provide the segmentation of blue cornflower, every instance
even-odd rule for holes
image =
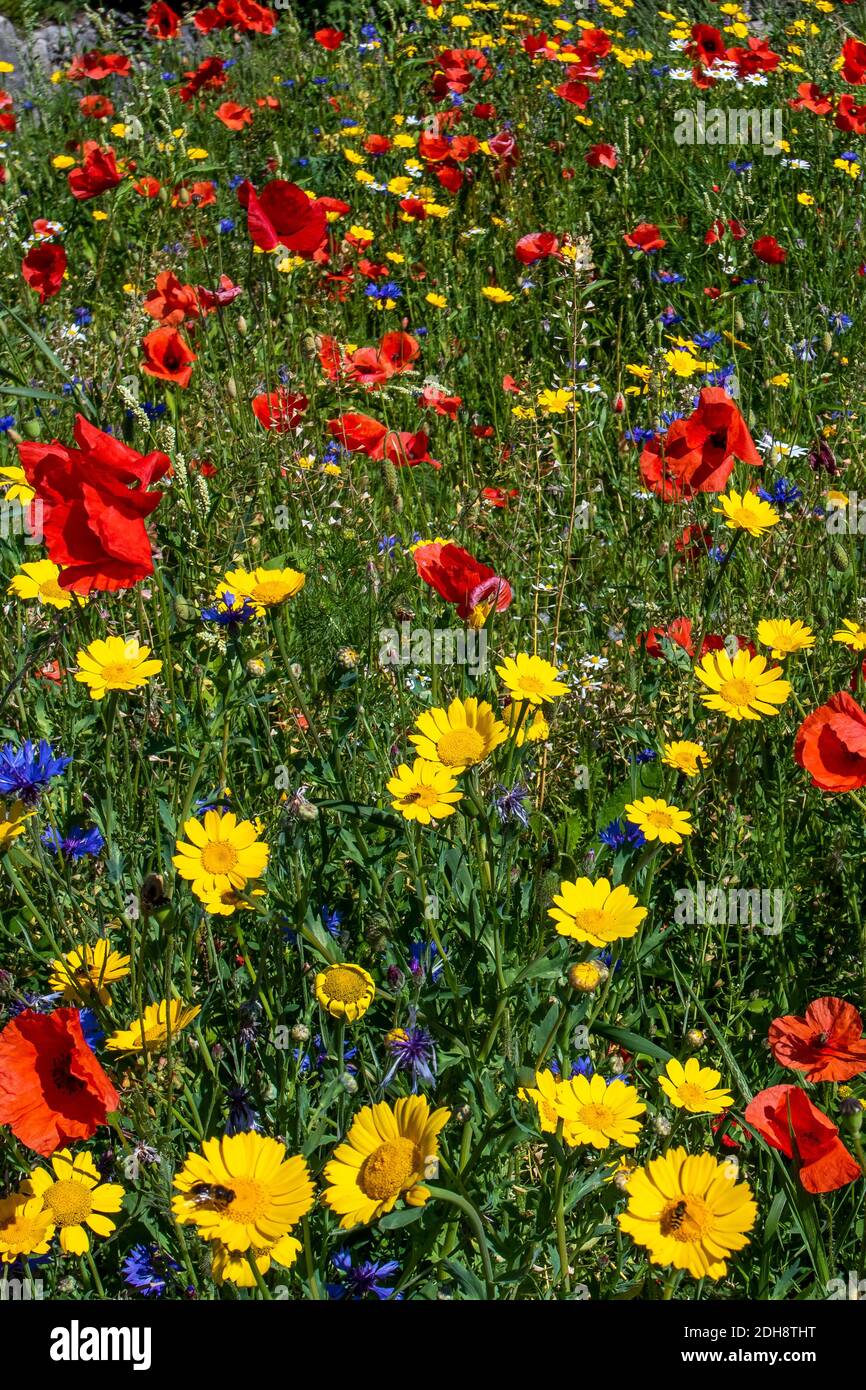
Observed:
[[[0,433],[5,433],[9,430],[15,427],[15,419],[14,415],[8,415],[0,417]]]
[[[323,925],[330,935],[336,938],[340,936],[340,930],[343,920],[342,915],[338,909],[332,910],[323,905],[320,909],[320,915]]]
[[[162,417],[166,412],[166,404],[163,402],[155,402],[145,401],[141,403],[142,407],[145,414],[150,421],[156,420]]]
[[[98,1047],[104,1040],[105,1034],[95,1013],[89,1008],[79,1009],[79,1019],[84,1038],[91,1050],[95,1052]]]
[[[528,828],[528,812],[524,804],[528,795],[527,791],[520,783],[516,783],[510,790],[500,783],[497,788],[498,795],[494,797],[494,806],[501,823],[507,824],[514,820],[520,823],[524,828]]]
[[[423,979],[429,971],[431,982],[436,983],[441,975],[443,968],[443,961],[435,959],[438,955],[438,949],[435,942],[415,942],[411,944],[410,949],[409,970],[416,979]]]
[[[435,1083],[436,1053],[433,1039],[427,1030],[416,1026],[414,1009],[410,1012],[409,1025],[406,1029],[396,1028],[386,1037],[386,1046],[393,1060],[382,1082],[383,1090],[399,1070],[408,1072],[412,1080],[411,1091],[416,1094],[420,1081],[431,1086]]]
[[[245,176],[241,174],[235,174],[229,180],[229,187],[231,191],[235,191],[245,180]]]
[[[97,826],[70,825],[64,835],[54,828],[47,829],[40,839],[55,854],[60,853],[67,859],[78,861],[89,856],[97,856],[105,846],[104,837]]]
[[[598,833],[601,842],[614,851],[624,848],[634,849],[642,847],[646,842],[643,833],[638,826],[620,819],[614,819]]]
[[[655,428],[635,427],[626,431],[626,438],[632,443],[642,445],[656,438],[657,432]]]
[[[852,326],[853,320],[851,317],[841,312],[827,313],[827,319],[832,330],[838,334],[844,333]]]
[[[179,1269],[179,1265],[162,1251],[156,1244],[145,1245],[141,1244],[133,1247],[123,1262],[122,1271],[124,1282],[129,1286],[145,1296],[161,1297],[165,1292],[170,1274]]]
[[[247,596],[240,603],[230,591],[222,591],[212,606],[201,610],[202,621],[213,622],[233,632],[256,617],[256,607]]]
[[[804,492],[796,485],[783,476],[775,482],[771,491],[759,486],[758,493],[761,498],[779,508],[791,506],[802,498]]]
[[[683,321],[683,316],[675,311],[672,306],[667,306],[662,312],[660,316],[660,322],[665,327],[670,327]]]
[[[791,344],[791,350],[796,358],[802,362],[812,362],[816,360],[817,354],[815,346],[818,342],[817,338],[809,339],[803,339],[799,343]]]
[[[314,1052],[312,1058],[300,1049],[293,1049],[293,1055],[299,1063],[299,1070],[303,1073],[309,1072],[313,1064],[320,1072],[328,1059],[328,1051],[323,1042],[321,1035],[317,1034],[312,1037]],[[353,1073],[358,1069],[350,1063],[357,1054],[357,1049],[346,1043],[343,1050],[343,1058],[346,1072]]]
[[[684,282],[685,276],[680,273],[668,270],[660,270],[654,269],[650,272],[652,277],[657,283],[666,284],[679,284]]]
[[[353,1266],[350,1252],[343,1247],[332,1258],[333,1265],[346,1282],[326,1285],[330,1299],[342,1299],[359,1300],[371,1294],[380,1300],[401,1299],[402,1295],[385,1285],[383,1281],[392,1279],[401,1270],[397,1261],[380,1262],[364,1261]]]
[[[697,348],[703,351],[708,351],[715,347],[721,340],[721,334],[714,330],[695,333],[692,340]]]
[[[84,307],[80,307],[73,310],[73,320],[76,325],[80,327],[87,327],[92,323],[93,317],[88,308]]]
[[[236,222],[231,218],[227,217],[221,219],[218,225],[218,229],[221,234],[227,234],[232,232],[235,230]]]
[[[569,1077],[582,1076],[590,1079],[594,1074],[595,1069],[590,1058],[587,1056],[578,1058],[572,1065]]]
[[[753,167],[753,162],[749,161],[739,161],[733,160],[728,163],[728,168],[737,175],[745,174],[751,171]]]
[[[642,765],[656,760],[658,755],[656,751],[652,749],[643,749],[634,755],[634,760],[637,765]]]
[[[386,535],[379,539],[377,546],[379,554],[390,556],[393,552],[397,544],[397,538],[394,534],[390,536]]]
[[[226,1121],[225,1133],[229,1136],[252,1131],[261,1131],[259,1116],[252,1103],[252,1099],[247,1089],[243,1086],[231,1087],[227,1092],[227,1096],[229,1103],[229,1111]]]
[[[18,750],[11,742],[0,747],[0,797],[14,797],[29,805],[36,804],[40,794],[54,777],[61,775],[72,761],[71,757],[61,755],[56,758],[47,740],[41,739],[37,747],[31,740],[26,740]]]

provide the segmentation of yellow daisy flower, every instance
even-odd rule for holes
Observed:
[[[26,481],[26,476],[22,467],[15,466],[0,467],[0,487],[6,481],[7,485],[4,494],[4,500],[8,502],[16,501],[23,506],[28,506],[34,499],[36,495],[35,490]]]
[[[602,878],[594,883],[587,877],[581,877],[574,882],[563,881],[560,886],[560,893],[553,898],[555,907],[548,909],[548,914],[556,924],[556,932],[600,948],[616,940],[634,936],[648,912],[624,884],[612,889],[608,878]]]
[[[684,836],[692,834],[694,829],[690,822],[690,814],[661,799],[647,796],[625,806],[625,817],[632,823],[638,825],[647,841],[659,840],[664,844],[681,844]]]
[[[93,945],[77,946],[52,963],[52,972],[48,982],[51,988],[62,993],[64,1000],[80,1005],[97,999],[105,1006],[111,1005],[111,997],[107,985],[124,978],[130,974],[130,957],[113,950],[107,940],[101,938]]]
[[[180,839],[176,841],[177,854],[171,859],[181,877],[191,882],[193,893],[202,900],[212,899],[232,889],[242,889],[250,879],[258,879],[266,868],[269,857],[269,845],[259,839],[257,826],[249,820],[239,821],[234,813],[210,810],[205,813],[203,822],[191,818],[184,823],[183,832],[191,843]]]
[[[386,786],[393,799],[392,808],[400,812],[406,820],[416,820],[424,826],[454,813],[457,804],[462,798],[452,771],[420,758],[416,758],[411,769],[405,764],[401,764]]]
[[[697,776],[701,772],[701,767],[709,765],[709,758],[703,745],[689,740],[677,740],[664,744],[662,762],[666,765],[674,768],[682,772],[689,777]]]
[[[333,1017],[353,1022],[361,1018],[367,1010],[375,997],[375,984],[368,972],[356,964],[344,963],[330,966],[316,976],[315,988],[318,1002]]]
[[[710,1152],[692,1156],[679,1146],[637,1170],[628,1180],[628,1208],[616,1218],[621,1228],[640,1245],[648,1249],[651,1263],[687,1270],[694,1278],[722,1278],[727,1272],[727,1257],[749,1243],[746,1233],[754,1226],[758,1212],[747,1183],[737,1183],[733,1165],[717,1162]]]
[[[11,1264],[19,1258],[47,1254],[55,1229],[53,1214],[44,1207],[41,1198],[16,1193],[0,1200],[0,1263]]]
[[[540,707],[535,709],[527,708],[525,702],[509,703],[501,712],[508,736],[514,738],[517,747],[522,747],[527,742],[543,742],[550,737],[550,727]]]
[[[303,573],[290,568],[270,569],[260,567],[249,573],[243,569],[227,571],[225,575],[225,583],[220,592],[227,587],[239,599],[247,598],[255,605],[260,613],[297,595],[304,586],[306,577]]]
[[[108,1216],[121,1210],[124,1190],[120,1185],[103,1183],[89,1151],[82,1151],[73,1158],[71,1151],[65,1148],[55,1153],[51,1159],[53,1173],[44,1168],[34,1169],[22,1186],[22,1191],[39,1198],[58,1228],[60,1247],[67,1254],[84,1255],[91,1249],[88,1230],[101,1237],[108,1237],[117,1228]]]
[[[732,661],[724,649],[707,653],[695,670],[695,675],[712,693],[701,696],[702,703],[709,709],[721,711],[734,720],[758,720],[764,715],[776,715],[791,693],[789,681],[780,678],[782,667],[768,667],[767,659],[760,655],[752,657],[747,649],[739,650]]]
[[[5,813],[4,817],[0,822],[0,855],[8,851],[13,841],[24,833],[25,827],[24,822],[34,814],[34,810],[27,810],[23,802],[15,801]]]
[[[763,645],[771,648],[771,658],[778,660],[786,656],[814,646],[816,639],[811,629],[800,620],[774,619],[760,621],[757,626],[757,639]]]
[[[607,1148],[612,1141],[629,1149],[637,1145],[641,1125],[637,1117],[645,1112],[647,1106],[639,1100],[635,1088],[620,1080],[609,1082],[596,1072],[591,1078],[579,1075],[566,1082],[560,1099],[566,1114],[563,1136],[569,1147],[591,1145],[597,1149]]]
[[[172,1212],[180,1225],[194,1225],[202,1239],[219,1242],[228,1252],[267,1251],[276,1259],[275,1248],[312,1207],[315,1194],[304,1157],[288,1155],[283,1143],[253,1131],[204,1140],[201,1154],[190,1152],[184,1165],[173,1180],[177,1194],[172,1201]],[[289,1247],[280,1250],[278,1255],[294,1259]]]
[[[728,529],[743,530],[756,537],[761,535],[779,522],[779,515],[773,506],[753,493],[746,491],[741,495],[733,491],[720,497],[721,506],[713,509],[715,513],[726,516],[725,525]]]
[[[422,1206],[430,1195],[422,1180],[434,1174],[437,1167],[438,1135],[450,1117],[448,1109],[437,1109],[431,1113],[426,1096],[410,1095],[397,1101],[393,1108],[386,1102],[364,1107],[356,1116],[344,1142],[335,1151],[324,1171],[327,1186],[322,1199],[341,1217],[340,1226],[347,1229],[359,1223],[369,1224],[390,1212],[401,1195],[411,1207]]]
[[[861,651],[866,650],[866,629],[855,621],[844,619],[842,623],[842,628],[833,633],[832,640],[843,644],[855,651]]]
[[[517,1093],[520,1100],[531,1102],[536,1106],[539,1128],[542,1133],[556,1133],[560,1119],[565,1120],[566,1112],[564,1108],[563,1095],[568,1083],[555,1076],[550,1070],[536,1071],[534,1087],[519,1088]]]
[[[493,286],[484,286],[481,292],[483,296],[491,302],[497,304],[502,304],[512,302],[515,297],[507,291],[499,287]]]
[[[250,1266],[248,1255],[233,1251],[219,1242],[214,1242],[214,1247],[211,1271],[216,1284],[230,1283],[240,1288],[254,1288],[257,1282]],[[259,1275],[265,1275],[273,1263],[283,1268],[291,1268],[303,1247],[300,1241],[288,1234],[274,1244],[262,1249],[255,1248],[252,1252]]]
[[[515,658],[507,657],[502,666],[497,666],[496,671],[508,688],[513,701],[527,701],[533,705],[540,705],[568,692],[567,687],[560,681],[558,668],[539,656],[520,653]]]
[[[117,1051],[160,1051],[167,1045],[168,1041],[185,1028],[202,1012],[200,1006],[186,1005],[174,998],[169,1002],[163,1000],[156,1004],[146,1005],[142,1019],[135,1019],[128,1029],[116,1031],[105,1042],[106,1049]]]
[[[150,677],[162,669],[162,660],[150,659],[150,649],[140,645],[136,638],[109,637],[95,640],[86,649],[77,651],[77,659],[80,669],[75,672],[75,680],[88,685],[92,700],[102,700],[108,691],[120,690],[127,691],[146,686]]]
[[[40,603],[61,610],[68,609],[76,601],[83,606],[86,602],[86,598],[63,589],[59,585],[60,568],[51,561],[46,559],[21,565],[19,572],[12,579],[7,590],[21,600],[36,600]]]
[[[485,760],[496,747],[507,738],[506,725],[497,719],[490,704],[473,696],[464,700],[454,699],[446,710],[438,707],[423,713],[416,722],[418,733],[411,736],[410,740],[415,746],[418,756],[429,762],[446,767],[456,774]]]
[[[733,1104],[733,1098],[724,1088],[718,1089],[721,1076],[719,1072],[711,1068],[701,1066],[696,1057],[689,1057],[684,1064],[672,1057],[666,1065],[665,1072],[658,1077],[661,1089],[675,1107],[684,1109],[693,1114],[718,1114]]]

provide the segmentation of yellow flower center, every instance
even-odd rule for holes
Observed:
[[[719,693],[724,700],[734,706],[744,707],[749,705],[755,697],[757,687],[751,682],[742,678],[732,678],[722,685]]]
[[[438,801],[439,795],[435,788],[425,784],[418,784],[400,800],[402,805],[417,805],[421,807],[429,807]]]
[[[440,737],[437,744],[437,752],[442,763],[449,766],[463,766],[477,763],[483,758],[485,749],[484,739],[478,730],[467,726],[451,729]]]
[[[266,1213],[269,1204],[267,1191],[263,1185],[253,1179],[241,1178],[232,1178],[233,1201],[225,1208],[225,1215],[231,1220],[243,1224],[253,1225]]]
[[[12,1219],[0,1227],[0,1239],[7,1248],[20,1249],[23,1254],[32,1251],[45,1241],[50,1218],[43,1213],[34,1217],[27,1217],[17,1211]]]
[[[415,1177],[422,1170],[422,1159],[417,1147],[410,1139],[402,1136],[395,1140],[384,1143],[365,1159],[359,1173],[359,1183],[365,1194],[374,1200],[383,1201],[396,1196],[411,1185]]]
[[[540,678],[526,674],[522,674],[519,678],[519,692],[527,696],[537,695],[538,696],[543,696],[545,692],[545,684]]]
[[[706,1093],[697,1085],[693,1083],[686,1083],[678,1088],[678,1096],[686,1107],[695,1106],[702,1108],[706,1105]]]
[[[335,966],[326,972],[323,988],[325,993],[330,999],[344,1003],[355,1002],[364,997],[368,989],[367,981],[360,974],[341,966]]]
[[[667,811],[662,809],[654,809],[648,813],[647,821],[659,829],[671,829],[673,825],[672,815]]]
[[[202,866],[206,872],[213,874],[227,874],[235,867],[238,858],[237,853],[233,846],[229,843],[221,841],[211,841],[203,848],[201,858]]]
[[[129,677],[130,672],[133,668],[133,664],[127,661],[105,664],[101,669],[101,676],[106,685],[125,682]]]
[[[57,1224],[64,1227],[78,1225],[92,1213],[91,1189],[82,1183],[69,1179],[56,1181],[43,1195],[43,1202],[51,1211]]]
[[[286,597],[287,589],[283,581],[263,581],[255,584],[252,591],[254,599],[259,603],[266,606],[272,605],[280,602]]]
[[[600,1130],[605,1130],[611,1119],[610,1111],[602,1104],[591,1103],[583,1106],[580,1117],[584,1125],[591,1129]]]
[[[600,936],[610,925],[610,919],[603,909],[589,907],[578,910],[575,914],[575,923],[582,930],[591,935]]]
[[[710,1226],[712,1214],[704,1201],[694,1196],[687,1196],[667,1203],[661,1214],[660,1221],[661,1234],[682,1242],[695,1242],[701,1239]]]

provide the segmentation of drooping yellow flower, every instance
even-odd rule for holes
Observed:
[[[621,1228],[648,1251],[651,1263],[687,1270],[694,1278],[722,1278],[727,1272],[727,1257],[749,1243],[746,1233],[753,1228],[758,1214],[749,1185],[736,1182],[736,1171],[732,1164],[718,1163],[710,1152],[692,1156],[679,1146],[637,1170],[628,1180],[628,1208],[616,1218]]]
[[[490,704],[473,696],[464,701],[457,698],[452,701],[447,710],[438,707],[424,712],[416,722],[417,733],[410,737],[420,759],[449,768],[455,775],[485,760],[495,748],[505,740],[507,733],[506,725],[497,718]]]
[[[34,814],[34,810],[27,810],[23,802],[16,801],[4,812],[4,818],[0,820],[0,855],[7,852],[13,841],[23,834],[25,830],[25,821]]]
[[[695,670],[695,675],[711,692],[700,697],[706,708],[721,711],[734,720],[758,720],[765,715],[776,715],[791,693],[790,682],[780,678],[782,667],[768,667],[767,659],[760,655],[752,657],[747,649],[739,650],[732,661],[727,652],[723,649],[706,654]]]
[[[800,620],[776,619],[760,620],[757,626],[758,641],[763,645],[771,648],[771,658],[778,660],[786,656],[814,646],[817,639],[811,629]]]
[[[741,495],[732,490],[729,494],[719,496],[721,506],[712,510],[717,513],[725,516],[725,526],[730,529],[746,531],[756,538],[780,522],[780,516],[773,506],[753,493],[746,491]]]
[[[214,1245],[211,1271],[216,1284],[230,1283],[240,1288],[252,1288],[256,1286],[256,1279],[250,1266],[248,1253],[235,1252],[216,1240]],[[273,1263],[283,1268],[291,1268],[302,1248],[302,1243],[291,1235],[287,1235],[277,1242],[262,1249],[253,1248],[251,1252],[259,1275],[266,1274]]]
[[[55,1228],[53,1214],[43,1206],[42,1199],[18,1192],[0,1200],[0,1262],[10,1264],[20,1257],[27,1257],[47,1254]]]
[[[219,587],[222,593],[226,587],[239,599],[248,598],[256,607],[260,613],[271,607],[276,606],[297,595],[305,584],[305,574],[290,568],[270,569],[258,567],[251,574],[241,568],[225,572],[225,584]]]
[[[80,1255],[87,1253],[90,1247],[88,1230],[101,1237],[108,1237],[115,1229],[115,1223],[108,1216],[120,1211],[125,1190],[120,1185],[103,1183],[90,1153],[84,1150],[73,1157],[69,1149],[63,1148],[51,1157],[51,1172],[42,1167],[33,1169],[21,1190],[39,1199],[58,1229],[60,1247],[66,1253]]]
[[[682,772],[689,777],[697,776],[701,772],[701,767],[709,765],[709,758],[703,745],[689,740],[675,740],[664,745],[663,750],[662,762],[666,765],[674,768]]]
[[[579,1074],[566,1083],[559,1100],[566,1114],[563,1136],[569,1147],[590,1145],[597,1149],[607,1148],[613,1142],[629,1149],[637,1145],[641,1125],[637,1117],[645,1112],[647,1106],[639,1100],[635,1088],[618,1079],[608,1083],[602,1075],[596,1073],[590,1078]]]
[[[495,670],[509,690],[513,701],[527,701],[533,705],[540,705],[568,692],[567,688],[559,679],[559,669],[551,663],[536,655],[521,653],[514,658],[506,657],[502,666],[497,666]]]
[[[48,982],[52,989],[62,992],[64,1000],[81,1005],[97,999],[105,1006],[110,1006],[111,996],[106,986],[130,975],[130,957],[113,950],[106,939],[101,938],[93,945],[77,946],[52,963],[52,973]]]
[[[393,1108],[385,1102],[363,1108],[356,1116],[344,1142],[335,1151],[324,1171],[327,1186],[322,1199],[341,1217],[340,1226],[347,1229],[359,1223],[369,1224],[391,1211],[400,1196],[412,1207],[424,1205],[430,1195],[422,1180],[434,1175],[437,1165],[438,1135],[450,1117],[448,1109],[437,1109],[431,1113],[426,1096],[410,1095],[397,1101]]]
[[[639,827],[647,841],[659,840],[664,844],[680,845],[684,836],[692,834],[694,828],[690,823],[690,813],[682,810],[662,799],[647,796],[625,806],[625,815],[628,820]]]
[[[193,892],[203,901],[208,901],[232,889],[241,890],[250,879],[258,879],[267,867],[269,856],[269,844],[258,839],[259,831],[253,822],[246,820],[238,821],[235,813],[210,810],[205,813],[203,822],[193,819],[186,820],[182,829],[188,840],[176,840],[177,853],[172,860],[180,875],[191,883]]]
[[[723,1088],[719,1089],[721,1074],[712,1068],[702,1067],[697,1058],[692,1056],[684,1064],[673,1057],[668,1061],[664,1072],[659,1077],[659,1086],[674,1106],[695,1114],[705,1113],[718,1114],[733,1104],[733,1097]]]
[[[350,963],[342,963],[329,966],[323,971],[317,974],[315,986],[318,1002],[331,1016],[353,1022],[361,1018],[375,998],[375,984],[368,972],[358,965]]]
[[[200,1006],[186,1005],[173,998],[170,1002],[163,1000],[156,1004],[146,1005],[142,1019],[134,1019],[127,1030],[118,1030],[107,1039],[105,1045],[107,1049],[117,1051],[160,1051],[167,1045],[168,1041],[185,1028],[202,1012]]]
[[[411,769],[405,764],[401,764],[386,785],[392,797],[392,807],[400,812],[406,820],[417,820],[420,824],[425,825],[453,814],[463,794],[457,789],[456,778],[451,770],[417,757]]]
[[[172,1199],[172,1212],[180,1225],[194,1225],[202,1239],[219,1242],[229,1252],[267,1252],[280,1263],[290,1263],[297,1251],[281,1243],[312,1206],[315,1194],[304,1157],[288,1155],[283,1143],[253,1131],[204,1140],[201,1154],[190,1152],[182,1169],[176,1174],[173,1184],[178,1194]]]
[[[556,1133],[560,1120],[566,1121],[566,1113],[564,1095],[568,1082],[555,1076],[548,1068],[535,1074],[535,1087],[518,1088],[518,1099],[532,1103],[536,1106],[539,1128],[542,1133]]]
[[[832,640],[843,644],[855,651],[861,651],[866,650],[866,629],[855,621],[844,619],[842,623],[842,628],[833,633]]]
[[[613,889],[608,879],[602,878],[593,883],[588,877],[581,877],[574,882],[562,881],[559,894],[553,897],[554,907],[548,909],[548,915],[554,920],[558,934],[599,947],[605,946],[616,940],[633,937],[647,914],[647,908],[640,906],[636,897],[622,883]]]
[[[527,708],[525,702],[513,702],[504,707],[502,714],[508,736],[514,739],[517,747],[522,747],[527,742],[542,742],[550,738],[550,726],[545,717],[541,708]]]
[[[36,600],[41,604],[60,610],[69,609],[75,600],[80,605],[84,605],[87,601],[85,596],[73,594],[59,586],[60,568],[48,559],[22,564],[18,573],[12,578],[7,591],[22,600]]]
[[[109,637],[95,640],[86,649],[77,651],[77,660],[80,668],[75,674],[75,680],[88,685],[92,700],[102,700],[107,692],[116,690],[127,691],[146,686],[150,677],[162,670],[162,660],[150,659],[150,649],[140,645],[136,638]]]

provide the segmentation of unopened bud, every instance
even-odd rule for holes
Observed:
[[[690,1029],[685,1036],[685,1041],[690,1050],[697,1051],[704,1046],[706,1039],[706,1033],[698,1029]]]

